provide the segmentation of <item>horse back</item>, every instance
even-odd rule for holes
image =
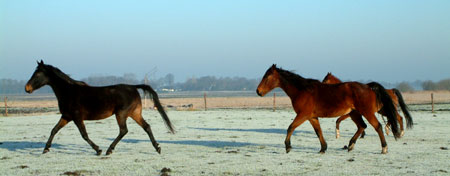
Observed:
[[[368,85],[357,82],[349,82],[350,89],[353,91],[353,97],[355,109],[359,111],[363,114],[366,112],[377,112],[381,107],[377,99],[375,92]]]
[[[321,84],[316,84],[306,89],[299,91],[296,97],[291,97],[293,106],[297,114],[302,113],[306,114],[310,114],[317,117],[333,117],[349,113],[351,110],[353,102],[348,98],[352,96],[352,92],[348,90],[347,86],[344,84]]]
[[[102,87],[80,86],[75,90],[73,90],[73,94],[66,104],[71,107],[60,107],[60,110],[65,108],[66,112],[63,112],[70,115],[68,116],[81,116],[83,120],[97,120],[106,118],[110,116],[119,112],[125,112],[130,111],[138,106],[141,102],[139,93],[135,87],[128,85],[119,84],[119,85],[106,86]]]
[[[303,103],[295,103],[299,107],[303,107],[302,111],[308,111],[305,113],[310,113],[315,114],[312,116],[325,117],[334,117],[344,115],[355,109],[359,105],[364,103],[366,99],[374,100],[375,95],[368,86],[360,83],[354,82],[344,82],[346,83],[330,84],[318,84],[314,87],[306,91],[303,91],[302,96],[298,96],[298,101]],[[372,108],[372,105],[368,106],[363,108]]]

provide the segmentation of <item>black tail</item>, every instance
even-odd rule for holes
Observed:
[[[412,128],[413,126],[413,121],[408,109],[408,108],[403,99],[402,95],[400,91],[396,89],[393,89],[394,92],[397,97],[399,104],[399,105],[401,108],[406,120],[407,124],[407,128]]]
[[[391,124],[391,128],[394,135],[395,139],[399,138],[401,134],[400,133],[396,116],[397,114],[396,109],[391,98],[384,88],[381,84],[374,82],[370,82],[372,83],[366,84],[375,92],[377,99],[378,102],[383,105],[382,109],[386,115],[389,123]]]
[[[135,85],[136,88],[140,88],[140,89],[144,90],[144,93],[149,93],[158,111],[161,115],[167,127],[170,131],[171,133],[175,133],[175,132],[174,128],[169,119],[160,102],[157,93],[148,85],[143,84],[139,85]]]

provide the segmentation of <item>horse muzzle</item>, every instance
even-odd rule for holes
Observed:
[[[25,87],[25,91],[28,93],[32,93],[33,91],[33,89],[31,85],[29,84],[28,83]]]
[[[258,91],[260,90],[256,89],[256,92],[258,96],[264,96]]]

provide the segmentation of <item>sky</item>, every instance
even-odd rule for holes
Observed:
[[[418,1],[414,0],[402,1],[270,1],[261,0],[201,1],[194,0],[162,1],[58,0],[0,0],[0,78],[9,78],[23,80],[29,79],[36,66],[36,59],[57,67],[75,79],[80,79],[95,75],[113,75],[120,76],[126,73],[136,74],[138,79],[142,79],[146,73],[155,78],[162,77],[169,73],[174,73],[176,82],[182,82],[189,78],[203,76],[260,78],[272,64],[294,71],[304,77],[322,79],[329,71],[344,80],[370,80],[392,82],[423,80],[431,80],[436,81],[450,77],[450,0]]]

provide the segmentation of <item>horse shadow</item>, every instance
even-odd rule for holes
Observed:
[[[260,144],[248,142],[225,141],[209,140],[179,140],[173,141],[163,140],[157,142],[171,144],[190,145],[210,147],[216,148],[231,147],[257,146],[266,145],[268,144]],[[226,131],[249,132],[268,133],[277,134],[286,134],[286,129],[249,129],[227,128],[197,128],[189,127],[190,129],[210,131]],[[122,139],[121,142],[129,143],[133,143],[150,142],[150,139]],[[298,133],[311,134],[315,134],[315,132],[298,130],[299,131],[294,131],[294,136],[296,132]],[[115,138],[106,138],[106,139],[114,142]],[[281,147],[281,145],[277,145],[273,147]]]
[[[193,140],[187,139],[189,140],[158,140],[159,143],[171,144],[184,145],[197,146],[201,146],[213,148],[241,147],[258,146],[265,146],[277,148],[285,148],[284,144],[280,138],[281,143],[273,144],[263,144],[248,142],[243,142],[219,140]],[[277,134],[286,135],[286,129],[269,128],[265,129],[250,129],[228,128],[202,128],[188,127],[188,128],[197,130],[212,131],[223,131],[246,132],[252,132],[273,134]],[[298,134],[296,135],[303,134],[308,134],[304,137],[318,138],[317,137],[314,131],[295,130],[293,135]],[[121,142],[128,143],[150,143],[150,139],[122,139]],[[318,147],[301,146],[297,149],[312,151],[313,152],[319,151]],[[115,138],[106,138],[106,139],[114,142]]]
[[[121,139],[120,142],[129,143],[137,143],[148,142],[152,142],[148,139],[144,140],[138,139]],[[105,138],[110,141],[114,141],[116,139],[114,138]]]
[[[234,147],[255,146],[261,145],[260,144],[245,142],[224,141],[208,140],[178,140],[174,141],[162,140],[158,140],[159,143],[174,144],[185,145],[189,145],[202,146],[215,148]],[[128,143],[138,143],[145,142],[149,143],[151,141],[148,139],[143,140],[139,139],[122,139],[121,142]],[[107,140],[113,141],[115,139],[111,138],[107,138]]]
[[[42,149],[45,147],[46,143],[42,142],[21,141],[1,141],[0,144],[0,148],[6,149],[10,151],[18,151],[25,150],[38,149]],[[53,145],[52,143],[52,148],[62,148],[62,145],[55,143]]]
[[[270,128],[264,129],[249,129],[231,128],[197,128],[189,127],[192,129],[210,131],[225,131],[244,132],[251,132],[264,133],[277,134],[281,134],[286,135],[287,131],[287,129]],[[314,132],[310,131],[299,130],[295,130],[293,134],[294,135],[299,134],[297,133],[308,134],[315,134]]]
[[[212,148],[216,148],[235,147],[256,146],[260,146],[261,144],[252,143],[248,142],[244,142],[226,141],[206,140],[180,140],[178,141],[160,141],[161,143],[174,144],[186,145],[203,146]]]
[[[253,129],[249,129],[229,128],[200,128],[188,127],[191,129],[201,130],[210,131],[224,131],[245,132],[255,132],[260,133],[277,134],[286,135],[287,131],[287,129],[273,128]],[[317,138],[317,137],[316,133],[312,130],[306,131],[308,130],[294,130],[294,131],[292,135],[294,136],[298,136],[302,134],[307,134],[302,136],[302,138],[304,137]],[[346,130],[340,132],[341,137],[349,137],[351,138],[355,133],[351,131]],[[332,130],[322,130],[322,132],[325,136],[325,134],[330,135],[335,135],[335,132]],[[376,136],[376,134],[367,134],[366,132],[366,136]]]

